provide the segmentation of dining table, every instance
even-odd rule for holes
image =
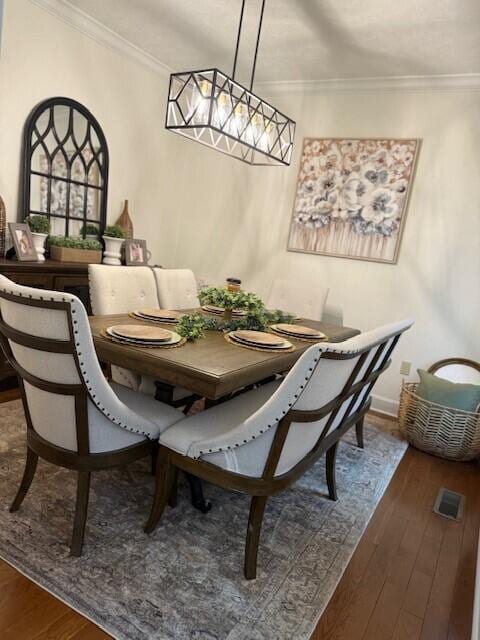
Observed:
[[[274,375],[286,372],[292,367],[305,350],[315,342],[288,338],[294,347],[293,351],[286,352],[260,351],[245,348],[227,341],[222,331],[206,330],[204,337],[175,348],[147,348],[114,342],[105,336],[105,330],[112,325],[131,324],[144,325],[146,321],[133,318],[128,314],[90,316],[90,325],[96,350],[100,361],[109,364],[117,365],[174,386],[181,386],[202,397],[215,402],[242,388],[249,386]],[[302,318],[301,324],[321,331],[329,342],[342,342],[360,333],[357,329]],[[174,325],[156,324],[174,330]],[[192,313],[199,310],[187,309],[184,313]]]
[[[199,397],[205,399],[205,407],[224,401],[236,392],[286,372],[291,369],[300,356],[315,342],[288,337],[294,348],[287,352],[256,350],[243,347],[226,340],[223,331],[206,330],[203,337],[193,341],[188,341],[177,348],[148,348],[113,341],[105,334],[108,327],[127,324],[144,325],[147,321],[134,318],[128,314],[90,316],[89,320],[95,348],[100,361],[108,365],[116,365],[153,378],[157,383],[183,387]],[[336,343],[344,341],[360,333],[358,329],[301,318],[301,324],[318,330],[327,336],[322,340]],[[209,511],[211,504],[204,499],[201,481],[194,477],[186,474],[190,486],[193,506],[203,512]],[[174,330],[174,325],[151,323]],[[198,309],[180,310],[187,314],[198,312]]]

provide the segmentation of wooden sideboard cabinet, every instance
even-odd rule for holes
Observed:
[[[88,263],[67,263],[50,260],[43,262],[22,262],[15,260],[0,259],[0,273],[19,284],[44,289],[68,292],[77,295],[85,305],[89,314],[91,313],[88,280]],[[0,347],[0,388],[11,386],[15,383],[14,373]]]

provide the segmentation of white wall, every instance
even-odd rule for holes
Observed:
[[[160,263],[169,259],[174,220],[171,215],[175,194],[170,183],[170,175],[173,171],[175,143],[163,127],[167,81],[154,72],[92,40],[26,0],[5,0],[0,67],[0,191],[5,201],[9,222],[24,217],[19,211],[20,167],[22,132],[26,118],[35,105],[44,99],[58,95],[73,98],[84,104],[98,119],[106,135],[110,153],[110,178],[108,198],[108,219],[112,224],[121,213],[124,198],[128,198],[136,236],[147,239],[154,259]]]
[[[242,277],[245,287],[267,295],[273,277],[281,276],[330,287],[330,302],[343,308],[345,323],[363,329],[409,315],[416,317],[415,328],[401,341],[392,367],[377,385],[377,406],[394,412],[400,384],[399,361],[410,360],[414,367],[425,367],[441,357],[452,355],[480,358],[478,331],[480,311],[480,93],[457,92],[302,95],[280,94],[269,99],[298,121],[297,141],[291,168],[253,168],[163,130],[167,79],[99,44],[25,0],[6,0],[0,65],[0,190],[5,200],[10,221],[17,218],[21,137],[26,116],[38,101],[54,95],[67,95],[85,104],[100,121],[109,144],[111,160],[108,218],[113,222],[120,213],[123,199],[129,198],[136,235],[147,239],[155,261],[166,266],[191,266],[199,277],[216,284],[229,275]],[[288,252],[286,248],[302,136],[415,137],[423,139],[398,265],[389,265]]]
[[[198,274],[215,283],[228,275],[242,277],[246,287],[267,295],[273,277],[279,276],[330,287],[330,302],[343,308],[345,324],[363,329],[406,316],[415,316],[415,328],[401,340],[391,368],[379,382],[375,391],[387,401],[376,399],[376,407],[395,412],[400,384],[399,366],[402,359],[413,363],[412,372],[443,357],[455,355],[480,359],[480,178],[480,93],[431,93],[384,93],[270,96],[270,100],[298,122],[295,159],[290,168],[251,168],[187,141],[179,142],[189,146],[189,160],[183,167],[183,181],[190,187],[179,195],[178,208],[182,221],[181,241],[176,248],[176,264],[190,264]],[[334,137],[418,137],[422,143],[398,264],[390,265],[332,257],[286,252],[287,239],[303,136]]]

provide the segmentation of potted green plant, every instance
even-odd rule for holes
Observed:
[[[80,231],[81,237],[85,236],[86,239],[93,240],[99,240],[99,229],[98,225],[90,223],[85,223],[82,227]]]
[[[105,246],[103,263],[109,265],[121,265],[121,252],[122,246],[125,240],[125,234],[121,227],[117,225],[108,225],[105,229],[103,236],[102,235]]]
[[[92,264],[97,264],[101,262],[102,256],[102,246],[99,240],[83,239],[74,237],[54,236],[50,236],[49,241],[51,259],[63,262],[79,262]]]
[[[25,221],[28,225],[32,234],[34,246],[38,257],[38,261],[45,262],[45,242],[50,230],[50,222],[47,216],[31,214],[26,217]]]

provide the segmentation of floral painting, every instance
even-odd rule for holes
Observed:
[[[318,139],[306,138],[304,142],[288,244],[289,250],[393,263],[397,261],[400,243],[419,144],[419,139]]]

